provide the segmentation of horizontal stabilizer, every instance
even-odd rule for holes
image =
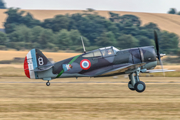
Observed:
[[[172,72],[176,70],[172,70],[160,69],[155,69],[153,70],[148,70],[144,73],[151,73],[164,72]]]
[[[49,65],[40,66],[34,69],[33,71],[36,72],[40,72],[45,71],[51,69],[54,65],[53,64],[49,64]]]

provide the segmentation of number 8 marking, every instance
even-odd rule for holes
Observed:
[[[39,65],[43,65],[44,64],[43,59],[44,58],[40,57],[38,59]]]

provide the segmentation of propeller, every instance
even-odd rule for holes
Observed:
[[[160,63],[164,77],[165,77],[165,73],[163,68],[163,64],[161,59],[161,55],[159,49],[159,43],[158,36],[156,31],[154,31],[154,35],[155,43],[156,47],[157,57]]]

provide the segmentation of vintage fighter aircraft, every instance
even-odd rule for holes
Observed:
[[[82,41],[84,52],[83,54],[60,61],[56,63],[51,63],[44,55],[41,51],[37,49],[33,49],[29,52],[25,58],[24,63],[24,70],[27,77],[31,79],[42,79],[47,81],[46,85],[49,86],[50,82],[49,81],[56,78],[81,77],[102,77],[119,75],[124,74],[129,74],[129,78],[130,80],[128,84],[129,89],[131,90],[135,90],[138,92],[142,92],[146,89],[145,83],[139,80],[139,72],[144,73],[161,72],[172,71],[170,70],[163,70],[163,66],[161,70],[151,70],[156,67],[157,63],[157,57],[159,61],[162,66],[161,57],[164,55],[159,53],[159,46],[157,34],[158,33],[154,32],[155,36],[156,49],[156,53],[154,47],[155,46],[150,46],[134,48],[119,50],[113,46],[101,48],[86,53],[84,45],[83,40]]]

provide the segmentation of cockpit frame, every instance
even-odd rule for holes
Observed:
[[[89,52],[82,56],[83,57],[87,58],[88,57],[107,57],[116,55],[116,54],[119,50],[116,48],[112,46],[110,46],[108,47],[100,48]]]

